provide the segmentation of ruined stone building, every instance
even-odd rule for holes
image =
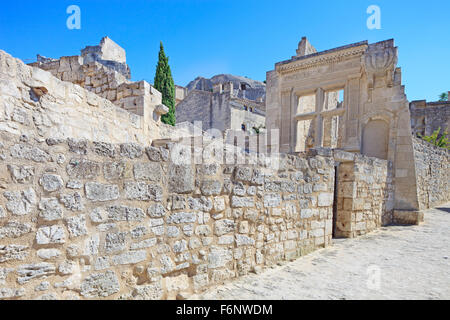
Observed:
[[[188,95],[177,105],[176,112],[177,123],[201,121],[203,130],[215,129],[225,133],[230,131],[243,132],[249,135],[258,133],[265,125],[265,87],[264,83],[246,78],[229,75],[218,75],[210,79],[198,78],[187,85]]]
[[[352,44],[329,50],[319,52],[303,37],[298,46],[297,55],[288,60],[276,63],[274,70],[267,73],[266,121],[268,130],[280,129],[280,138],[276,143],[281,152],[290,153],[303,152],[313,148],[330,147],[388,161],[394,189],[386,204],[385,213],[393,212],[394,217],[406,217],[412,221],[421,219],[420,211],[422,207],[416,160],[413,137],[411,133],[411,115],[401,78],[401,69],[397,67],[397,48],[392,40],[370,44],[366,41]],[[427,124],[432,121],[429,116]]]
[[[115,105],[132,113],[143,117],[144,121],[148,123],[143,128],[146,134],[152,139],[161,137],[159,132],[161,126],[164,131],[166,126],[160,122],[160,116],[168,112],[168,108],[162,104],[162,95],[151,85],[147,81],[130,82],[131,72],[129,67],[126,63],[126,51],[108,37],[104,37],[98,46],[88,46],[81,50],[81,56],[76,56],[62,57],[58,59],[46,58],[38,55],[38,61],[29,65],[49,72],[58,79],[75,84],[97,95],[110,101]]]
[[[441,129],[440,135],[446,131],[449,132],[450,126],[450,100],[448,101],[427,102],[426,100],[421,100],[419,101],[413,101],[410,103],[411,123],[412,131],[414,135],[430,136],[435,130]]]
[[[38,62],[28,66],[0,49],[0,300],[29,299],[111,299],[129,300],[184,299],[230,280],[303,256],[315,250],[332,245],[336,237],[354,238],[389,224],[418,224],[424,219],[422,210],[450,201],[450,153],[413,136],[412,130],[430,130],[437,125],[434,108],[446,108],[446,102],[442,106],[413,102],[410,106],[404,93],[393,40],[370,44],[365,41],[318,53],[305,37],[299,44],[296,56],[275,65],[275,69],[267,73],[267,99],[264,85],[246,78],[222,75],[209,80],[198,78],[185,88],[177,87],[177,121],[203,121],[203,129],[235,130],[250,133],[252,126],[265,124],[268,131],[255,137],[267,140],[270,152],[248,153],[232,144],[208,150],[216,144],[183,146],[174,136],[180,130],[161,123],[160,116],[168,110],[161,102],[161,94],[145,81],[131,82],[124,49],[105,37],[99,45],[82,50],[81,55],[56,59],[39,57]]]

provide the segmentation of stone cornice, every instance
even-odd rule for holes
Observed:
[[[360,44],[362,45],[341,49],[343,50],[325,52],[317,54],[312,55],[303,59],[284,62],[280,63],[276,65],[276,71],[282,74],[285,74],[293,72],[304,69],[306,69],[328,64],[339,62],[356,57],[363,55],[367,49],[368,45],[365,43]]]

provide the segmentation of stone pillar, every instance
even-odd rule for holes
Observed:
[[[315,130],[314,145],[317,149],[317,147],[322,147],[323,133],[323,118],[320,113],[324,110],[324,106],[325,98],[324,91],[321,87],[316,90],[316,106],[315,111],[317,115],[315,119]]]
[[[280,152],[285,153],[289,153],[291,145],[291,133],[290,129],[291,125],[291,91],[285,91],[281,93],[281,98],[280,131]]]
[[[290,128],[290,152],[295,152],[297,141],[297,127],[298,122],[295,118],[296,114],[297,114],[299,99],[295,93],[293,89],[291,89],[291,108],[290,117],[291,121]]]

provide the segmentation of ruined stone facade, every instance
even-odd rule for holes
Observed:
[[[387,206],[387,210],[406,211],[419,216],[419,204],[418,200],[409,107],[401,80],[401,70],[397,66],[397,49],[392,40],[371,44],[365,41],[317,53],[304,37],[299,44],[296,56],[289,60],[277,63],[273,71],[268,72],[267,77],[266,125],[268,130],[280,129],[279,147],[281,152],[291,153],[312,147],[323,147],[333,140],[337,141],[332,147],[390,161],[393,166],[393,183],[395,187],[395,196]],[[335,103],[338,91],[343,91],[342,102]],[[335,127],[329,125],[334,122]]]
[[[264,102],[265,94],[265,88],[264,84],[250,79],[228,75],[219,75],[210,80],[199,78],[191,82],[187,87],[189,91],[185,99],[177,105],[176,114],[177,123],[188,122],[193,123],[197,121],[201,122],[201,126],[204,131],[214,129],[223,133],[227,132],[233,134],[229,131],[240,132],[244,132],[248,135],[257,134],[265,125],[265,106]]]
[[[446,131],[448,132],[450,127],[450,101],[426,102],[424,99],[419,101],[412,101],[410,104],[411,121],[412,133],[416,136],[419,134],[423,136],[429,136],[436,130],[441,129],[439,137]]]
[[[303,38],[294,58],[276,65],[276,70],[268,73],[267,119],[254,110],[264,111],[264,104],[247,96],[231,82],[212,84],[212,91],[204,90],[209,82],[201,80],[193,83],[190,93],[178,104],[177,115],[181,115],[188,101],[195,113],[193,120],[205,120],[207,125],[225,132],[225,140],[200,132],[192,125],[170,127],[161,123],[159,116],[167,110],[161,103],[161,94],[145,82],[130,83],[124,51],[105,37],[100,46],[86,47],[80,56],[56,60],[40,58],[38,63],[30,67],[0,50],[0,299],[183,299],[223,282],[308,253],[332,244],[333,237],[358,237],[390,223],[416,224],[424,220],[420,210],[449,201],[449,153],[412,137],[409,110],[396,63],[396,50],[391,40],[371,45],[365,42],[319,53]],[[260,141],[248,149],[227,140],[227,130],[254,116],[271,129],[280,129],[280,138],[272,139],[272,132],[247,136],[249,142]]]
[[[99,46],[89,46],[82,50],[80,56],[61,57],[60,60],[38,57],[38,61],[29,65],[45,70],[49,72],[54,76],[63,81],[74,83],[91,92],[110,101],[116,105],[128,111],[141,116],[153,118],[157,123],[161,115],[168,112],[168,108],[162,105],[162,100],[161,93],[157,91],[154,87],[145,81],[133,82],[129,81],[131,75],[130,70],[126,62],[126,54],[124,49],[119,46],[106,36],[101,41]]]

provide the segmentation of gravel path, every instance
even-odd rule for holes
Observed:
[[[267,270],[258,275],[252,274],[211,290],[199,296],[192,297],[192,299],[230,300],[301,299],[450,299],[450,203],[437,209],[431,209],[425,213],[425,222],[419,226],[398,226],[382,228],[368,235],[354,239],[344,239],[334,240],[333,246],[320,250],[290,263]]]

